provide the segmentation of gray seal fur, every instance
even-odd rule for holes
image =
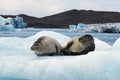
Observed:
[[[46,55],[50,56],[55,55],[62,55],[60,52],[62,48],[59,42],[56,40],[50,37],[46,36],[44,36],[40,37],[37,41],[33,42],[35,43],[31,46],[31,50],[34,51],[37,56],[42,56]]]
[[[75,37],[68,41],[62,44],[62,51],[61,52],[65,55],[81,55],[86,54],[91,51],[94,51],[95,49],[94,39],[93,36],[92,36],[88,34],[85,35],[81,37]]]

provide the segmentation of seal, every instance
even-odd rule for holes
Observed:
[[[81,37],[75,37],[68,41],[62,44],[62,51],[61,52],[65,55],[81,55],[86,54],[91,51],[94,51],[95,49],[94,39],[92,35],[87,34]]]
[[[50,56],[57,55],[61,55],[60,51],[61,51],[62,48],[59,42],[56,40],[50,37],[46,36],[43,36],[41,37],[36,41],[34,43],[31,47],[31,50],[34,51],[37,56],[46,56],[46,55]]]

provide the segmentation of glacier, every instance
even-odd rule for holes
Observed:
[[[96,48],[94,52],[90,52],[86,55],[70,56],[49,56],[39,57],[34,54],[35,53],[30,50],[31,45],[35,42],[33,41],[37,40],[39,37],[44,36],[49,36],[54,38],[58,40],[60,43],[61,44],[65,41],[70,39],[71,37],[55,32],[51,31],[43,31],[39,32],[33,36],[27,38],[11,37],[0,37],[0,80],[119,80],[120,78],[120,69],[119,71],[120,65],[120,57],[119,59],[120,53],[119,55],[120,49],[120,38],[116,40],[114,44],[111,46],[105,42],[98,39],[94,37],[95,41]]]

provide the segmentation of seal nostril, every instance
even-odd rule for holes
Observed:
[[[34,50],[33,46],[32,48],[31,46],[31,50]]]

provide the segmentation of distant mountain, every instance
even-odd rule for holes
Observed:
[[[75,9],[71,10],[57,14],[49,16],[48,16],[41,18],[33,17],[22,14],[17,16],[20,16],[24,18],[25,22],[27,22],[29,28],[30,27],[49,28],[69,28],[67,27],[71,24],[75,24],[77,25],[79,23],[91,24],[96,23],[101,23],[120,22],[120,12],[114,12],[104,11],[100,11],[84,10],[77,10]],[[15,16],[7,15],[1,15],[4,17],[9,17],[7,16],[13,17]]]

